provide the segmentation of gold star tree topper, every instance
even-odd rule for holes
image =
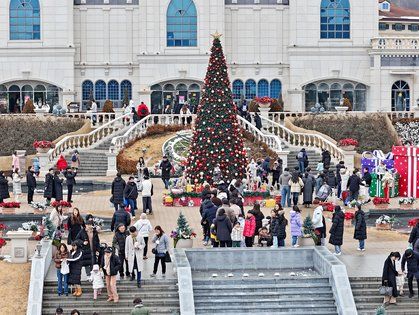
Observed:
[[[221,34],[217,31],[214,33],[210,35],[215,39],[221,39],[219,38],[223,35]]]

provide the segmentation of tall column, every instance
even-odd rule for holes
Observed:
[[[103,56],[104,60],[102,60],[106,63],[110,63],[110,8],[106,7],[104,8],[103,9],[103,18],[104,22],[102,25],[104,26],[103,31]]]

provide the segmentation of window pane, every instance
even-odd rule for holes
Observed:
[[[10,5],[9,13],[10,17],[9,21],[10,27],[10,40],[40,40],[40,19],[39,0],[11,0]]]
[[[192,0],[172,0],[169,5],[167,12],[167,46],[188,47],[197,45],[197,14],[195,5]]]
[[[321,24],[320,25],[320,37],[333,39],[334,38],[350,38],[350,7],[349,0],[322,0],[321,4],[320,17]],[[342,33],[342,30],[347,31],[346,33]]]

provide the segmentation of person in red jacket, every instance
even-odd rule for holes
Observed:
[[[139,121],[140,120],[144,118],[150,114],[149,110],[146,104],[143,103],[145,102],[140,102],[142,103],[138,106],[137,111],[139,117]]]
[[[66,160],[63,155],[60,155],[59,159],[58,160],[56,165],[58,170],[61,171],[66,170],[68,165],[67,161]]]
[[[252,247],[253,245],[254,238],[256,225],[256,221],[255,217],[251,211],[247,211],[243,232],[243,236],[245,237],[245,241],[246,247]]]

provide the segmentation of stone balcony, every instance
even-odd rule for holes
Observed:
[[[390,51],[398,50],[405,51],[412,54],[412,50],[419,52],[419,38],[413,37],[379,37],[371,39],[371,45],[373,50],[387,50],[385,51],[392,50]]]

